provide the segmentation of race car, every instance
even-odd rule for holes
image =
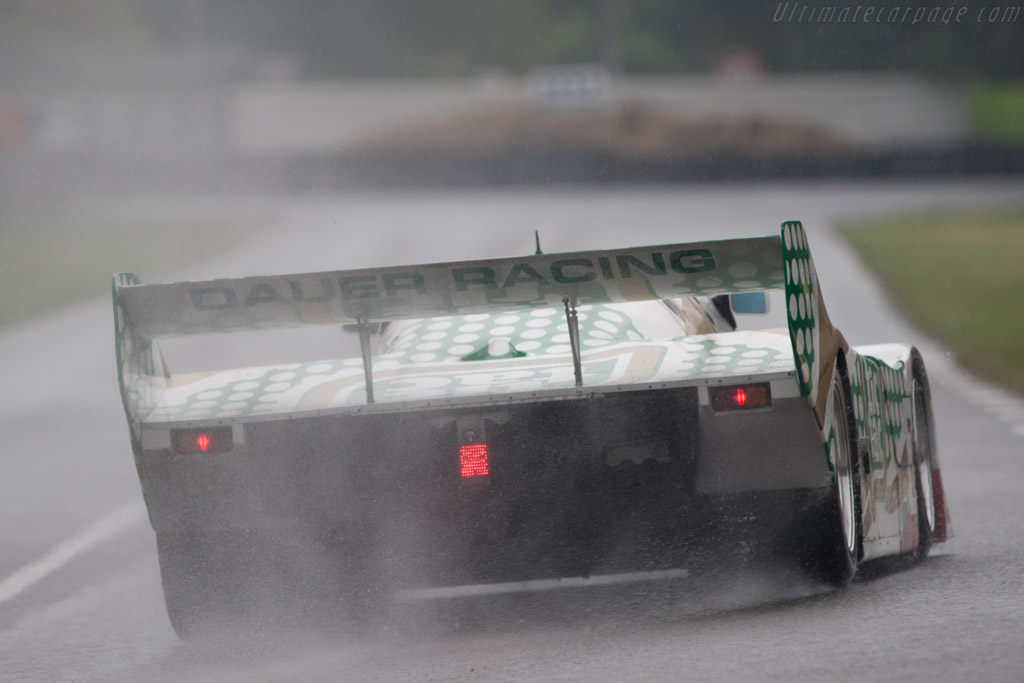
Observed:
[[[410,266],[145,285],[129,272],[115,275],[113,289],[118,373],[134,456],[157,545],[166,604],[173,628],[185,638],[220,622],[265,608],[270,594],[298,587],[316,604],[366,608],[395,601],[672,578],[709,566],[735,550],[788,560],[809,577],[838,587],[851,581],[860,563],[888,558],[918,559],[952,534],[936,451],[927,372],[918,349],[904,343],[851,347],[828,318],[803,226],[786,221],[779,235],[681,244]],[[347,326],[359,334],[360,357],[172,375],[158,344],[169,337],[312,325]],[[735,316],[765,313],[771,290],[785,295],[786,328],[738,331]]]

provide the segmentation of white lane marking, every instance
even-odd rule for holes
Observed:
[[[115,510],[102,517],[73,537],[53,547],[51,551],[37,560],[26,565],[5,579],[0,584],[0,604],[7,602],[64,566],[78,555],[130,528],[145,519],[145,509],[137,504],[131,504]]]
[[[395,597],[398,602],[408,602],[422,600],[465,597],[586,587],[592,587],[683,578],[688,577],[688,571],[683,569],[600,575],[588,577],[571,577],[556,579],[547,579],[502,583],[427,588],[398,591]]]

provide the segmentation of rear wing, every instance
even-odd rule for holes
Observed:
[[[133,334],[149,340],[195,334],[313,325],[331,325],[456,315],[511,309],[559,307],[567,300],[574,306],[783,288],[783,262],[778,236],[650,247],[409,266],[147,285],[114,283]]]
[[[797,222],[786,222],[780,236],[713,241],[612,250],[535,255],[513,258],[148,285],[126,272],[115,276],[113,286],[119,377],[129,422],[138,427],[169,378],[154,340],[186,335],[316,325],[355,324],[359,325],[368,400],[373,402],[368,325],[373,322],[564,306],[578,386],[582,376],[575,308],[584,305],[724,294],[778,289],[786,292],[789,327],[803,395],[810,395],[818,383],[820,339],[818,321],[826,319],[802,226]]]

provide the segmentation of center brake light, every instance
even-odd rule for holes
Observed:
[[[766,383],[727,387],[715,387],[710,390],[711,403],[715,412],[745,410],[771,407],[771,397],[770,384]]]
[[[460,477],[464,479],[471,478],[486,477],[490,475],[489,457],[485,424],[483,420],[476,418],[459,418],[456,425],[459,448],[459,467]]]
[[[462,477],[472,477],[489,475],[489,469],[487,445],[483,443],[478,443],[474,444],[463,444],[460,448],[460,473]]]
[[[233,447],[233,436],[231,427],[190,429],[182,430],[172,430],[171,437],[173,449],[176,453],[189,455],[194,454],[211,454],[229,452]]]

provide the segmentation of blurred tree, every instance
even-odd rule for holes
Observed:
[[[1024,79],[1024,13],[1013,3],[996,6],[987,0],[925,0],[907,5],[889,4],[885,8],[934,9],[965,8],[964,22],[911,21],[912,17],[893,22],[818,21],[822,9],[867,8],[850,0],[796,2],[733,0],[431,0],[222,0],[91,0],[85,4],[59,0],[4,0],[0,7],[0,77],[31,59],[52,69],[75,68],[72,51],[99,53],[146,48],[187,56],[196,53],[290,54],[300,66],[301,75],[311,78],[363,78],[460,76],[483,71],[525,73],[543,63],[601,63],[627,73],[707,72],[725,52],[740,46],[758,53],[772,72],[911,71],[938,77]],[[988,16],[993,7],[1010,13]],[[799,12],[812,12],[800,22]]]

